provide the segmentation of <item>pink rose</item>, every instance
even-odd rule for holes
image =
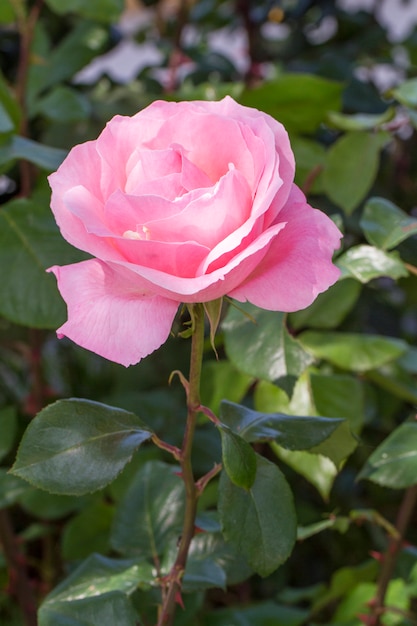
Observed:
[[[166,341],[179,304],[209,301],[226,295],[270,310],[295,311],[305,307],[338,279],[339,271],[332,263],[332,253],[339,246],[340,232],[327,216],[309,206],[303,194],[293,183],[295,164],[287,133],[282,125],[266,114],[240,105],[228,96],[220,102],[155,102],[132,117],[115,116],[96,140],[75,146],[57,171],[49,179],[52,190],[51,206],[64,239],[96,258],[68,266],[51,268],[57,278],[59,289],[68,306],[68,320],[57,333],[113,361],[126,365],[135,364]]]

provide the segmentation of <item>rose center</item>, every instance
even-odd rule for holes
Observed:
[[[123,237],[127,239],[134,240],[148,240],[152,237],[150,235],[150,231],[146,226],[142,226],[142,228],[143,234],[139,232],[131,230],[127,230],[123,233]]]

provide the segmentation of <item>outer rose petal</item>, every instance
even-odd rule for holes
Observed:
[[[59,337],[66,336],[79,345],[92,351],[108,359],[126,366],[137,363],[143,358],[161,346],[168,338],[178,306],[178,302],[138,290],[135,284],[135,275],[132,281],[128,272],[117,272],[97,259],[94,259],[62,267],[55,266],[49,269],[57,276],[59,290],[68,307],[68,321],[56,331]]]
[[[340,246],[341,233],[330,219],[320,211],[309,206],[300,190],[295,185],[286,206],[279,212],[279,220],[286,220],[287,224],[272,242],[266,255],[252,274],[240,285],[227,294],[238,301],[248,301],[264,309],[288,312],[299,310],[309,306],[319,294],[327,289],[338,280],[340,272],[332,263],[332,252]]]

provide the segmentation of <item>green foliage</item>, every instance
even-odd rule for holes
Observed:
[[[56,402],[42,410],[27,430],[22,440],[12,472],[16,475],[50,492],[65,495],[80,495],[100,489],[113,480],[128,462],[139,445],[151,437],[152,433],[144,423],[135,415],[124,410],[81,399],[69,399]]]
[[[222,473],[219,488],[219,513],[225,538],[245,557],[253,570],[262,576],[266,576],[271,573],[289,557],[295,541],[296,520],[292,495],[285,478],[276,465],[257,455],[256,459],[257,463],[255,481],[249,489],[244,489],[231,481],[226,472]]]
[[[380,150],[391,140],[389,134],[385,132],[372,134],[363,132],[351,132],[345,134],[332,145],[327,155],[323,181],[325,190],[330,199],[344,210],[347,214],[351,214],[356,207],[363,201],[369,192],[375,180],[378,171]]]
[[[311,205],[329,214],[345,235],[335,258],[341,279],[304,310],[286,314],[262,310],[252,305],[218,300],[205,304],[206,332],[200,396],[192,459],[198,510],[183,577],[174,626],[359,626],[379,618],[384,626],[415,626],[417,607],[417,537],[415,525],[402,523],[415,507],[417,476],[417,424],[413,412],[417,403],[417,221],[415,207],[417,171],[417,51],[415,31],[397,44],[378,21],[379,11],[345,12],[339,2],[230,2],[219,0],[185,3],[145,2],[137,14],[125,12],[124,0],[0,0],[0,623],[5,626],[32,626],[27,606],[38,603],[38,626],[125,626],[154,624],[181,544],[187,495],[182,467],[189,345],[181,318],[176,320],[168,344],[133,368],[123,369],[54,336],[65,319],[65,308],[48,267],[78,262],[86,257],[64,242],[50,212],[47,175],[56,169],[74,144],[96,137],[112,114],[133,114],[153,100],[221,99],[227,94],[278,119],[288,130],[296,161],[296,179]],[[142,65],[127,84],[107,68],[118,42],[125,39],[158,51],[156,66],[138,51]],[[78,74],[91,63],[98,79],[89,83]],[[235,59],[227,56],[241,36],[248,42]],[[396,80],[380,86],[379,73],[385,66]],[[212,46],[224,33],[225,53]],[[126,35],[118,24],[120,17],[132,30]],[[326,40],[325,23],[337,27]],[[382,605],[377,602],[387,585]]]
[[[5,204],[0,214],[0,279],[2,286],[2,296],[0,300],[0,313],[6,318],[16,323],[36,328],[55,328],[65,320],[65,308],[56,290],[56,282],[52,276],[46,273],[46,269],[57,262],[72,262],[81,256],[63,241],[43,200],[18,199]],[[13,265],[9,264],[9,259],[13,259]]]
[[[373,451],[359,475],[359,478],[366,478],[381,485],[397,489],[402,489],[417,484],[417,422],[413,421],[409,421],[404,423],[395,430]]]

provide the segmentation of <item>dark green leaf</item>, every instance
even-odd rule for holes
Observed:
[[[0,101],[0,133],[8,133],[14,131],[15,127],[11,118],[5,106]]]
[[[326,291],[320,294],[310,306],[303,310],[290,314],[289,317],[290,324],[294,329],[299,330],[306,327],[313,328],[334,328],[338,326],[353,307],[358,299],[361,290],[361,286],[357,280],[347,278],[336,283]]]
[[[397,252],[386,252],[375,247],[366,245],[359,245],[351,248],[338,258],[336,264],[342,270],[342,278],[348,277],[352,277],[362,283],[366,283],[373,279],[384,276],[396,279],[409,275]]]
[[[362,372],[377,368],[399,357],[407,351],[407,344],[400,339],[375,335],[334,332],[326,332],[306,331],[299,336],[300,343],[317,358],[327,360],[337,366],[351,371]]]
[[[73,13],[85,18],[112,23],[118,20],[123,9],[124,5],[123,0],[89,0],[86,2],[83,0],[46,0],[46,4],[56,13],[60,14]]]
[[[52,265],[69,263],[82,259],[82,255],[63,240],[48,208],[34,200],[25,200],[21,199],[3,205],[0,216],[0,314],[13,322],[36,328],[56,328],[65,321],[66,308],[58,292],[54,277],[44,271]]]
[[[0,106],[4,111],[13,124],[13,128],[16,129],[19,127],[21,118],[21,110],[15,95],[14,91],[10,88],[0,69]],[[6,0],[7,2],[11,0]]]
[[[126,493],[116,512],[111,540],[113,547],[122,554],[135,554],[144,558],[148,557],[152,559],[159,558],[171,539],[177,539],[181,532],[183,518],[185,493],[183,481],[177,474],[178,468],[161,462],[151,461],[141,467]]]
[[[31,489],[29,485],[19,478],[7,473],[6,469],[0,467],[0,509],[7,508],[19,501],[22,495]]]
[[[306,185],[309,193],[321,193],[323,188],[322,173],[325,162],[325,148],[316,141],[295,135],[291,140],[291,146],[294,153],[296,165],[296,172],[295,181],[303,190]],[[308,181],[310,176],[312,184]]]
[[[24,511],[41,520],[56,520],[67,516],[83,507],[91,496],[84,497],[74,496],[66,496],[49,493],[43,490],[37,489],[31,486],[22,496],[19,500],[20,505]]]
[[[17,476],[24,478],[36,486],[51,492],[70,495],[80,495],[100,489],[112,481],[129,461],[140,444],[151,437],[152,433],[135,414],[126,411],[95,402],[79,399],[70,399],[56,402],[43,409],[31,423],[26,431],[19,448],[16,461],[11,471]]]
[[[36,102],[32,110],[33,115],[39,114],[51,120],[57,122],[75,122],[86,119],[90,112],[90,107],[86,98],[73,89],[65,86],[59,85],[43,97]]]
[[[240,608],[231,608],[219,609],[209,613],[204,616],[203,626],[303,626],[309,615],[309,611],[304,609],[294,608],[268,601],[251,606]]]
[[[227,360],[214,361],[210,360],[203,363],[201,386],[201,401],[203,405],[209,407],[217,416],[221,402],[224,398],[236,402],[240,402],[253,381],[253,377],[239,371]]]
[[[256,456],[251,446],[241,437],[228,428],[222,426],[219,428],[222,441],[222,454],[223,466],[232,482],[236,485],[245,489],[250,489],[255,481],[256,473]]]
[[[314,132],[325,119],[329,110],[338,110],[341,105],[342,84],[338,83],[316,76],[308,74],[296,73],[298,74],[284,74],[272,82],[267,82],[254,89],[246,90],[239,99],[242,104],[258,108],[279,120],[287,129],[301,133],[307,133]]]
[[[222,402],[220,410],[220,419],[233,431],[237,433],[246,441],[253,442],[269,439],[274,440],[282,446],[291,450],[297,450],[310,449],[330,437],[343,423],[343,419],[331,419],[323,417],[309,417],[286,415],[275,413],[262,413],[231,402]]]
[[[56,602],[67,602],[88,597],[100,596],[113,591],[119,591],[129,595],[139,586],[147,589],[154,579],[153,566],[143,560],[133,559],[117,559],[105,557],[98,554],[93,554],[78,567],[49,594],[44,602],[43,606],[52,606]]]
[[[66,156],[66,152],[63,150],[43,145],[35,141],[17,135],[13,135],[8,142],[0,146],[0,165],[8,164],[18,159],[22,159],[30,162],[49,172],[57,169]]]
[[[11,450],[14,443],[17,432],[17,428],[16,409],[11,406],[0,409],[0,460],[4,458]]]
[[[360,222],[360,224],[368,241],[372,244],[385,250],[391,249],[409,237],[417,234],[417,219],[409,216],[394,204],[386,199],[377,197],[370,199],[366,204]]]
[[[138,587],[148,588],[153,578],[152,566],[142,561],[109,559],[96,554],[88,559],[50,593],[41,606],[39,613],[39,626],[61,626],[73,624],[79,626],[113,626],[117,624],[121,626],[130,626],[136,623],[138,618],[129,597]]]
[[[249,318],[236,308],[231,307],[222,326],[225,337],[225,346],[228,357],[237,369],[255,377],[272,381],[293,382],[312,361],[311,357],[304,351],[298,342],[290,336],[285,326],[285,315],[281,313],[262,310],[249,303],[238,305],[244,311],[250,315],[256,322]]]
[[[52,49],[46,31],[42,28],[43,24],[38,22],[33,49],[33,54],[37,59],[37,63],[30,64],[29,70],[27,95],[28,99],[28,113],[32,115],[32,109],[36,104],[38,94],[45,92],[48,87],[73,79],[74,75],[86,65],[102,51],[104,51],[108,38],[108,30],[104,25],[82,20],[70,30],[68,35],[61,39],[58,45]],[[84,2],[84,6],[88,7],[90,3]],[[104,20],[109,16],[103,15]],[[56,1],[62,6],[61,1]]]
[[[105,553],[109,553],[109,542],[111,525],[114,511],[113,506],[100,500],[83,509],[79,514],[71,518],[65,527],[62,536],[62,557],[68,561],[80,560],[88,557],[92,552]]]
[[[359,475],[359,479],[367,479],[384,486],[397,489],[401,489],[406,488],[417,483],[417,421],[410,421],[403,424],[394,430],[378,447],[371,455],[364,466]]]
[[[353,376],[345,375],[325,375],[314,372],[310,374],[310,384],[313,401],[318,413],[321,415],[330,417],[336,415],[347,419],[352,430],[357,433],[361,430],[365,419],[365,399],[364,389],[362,381]]]
[[[379,165],[379,155],[381,150],[390,139],[389,133],[377,133],[353,132],[345,135],[336,141],[329,150],[324,175],[324,182],[325,190],[330,199],[350,214],[366,196],[370,190],[377,174]]]
[[[221,475],[219,490],[219,512],[224,536],[247,561],[254,571],[263,576],[267,576],[278,568],[290,556],[296,537],[296,519],[292,494],[287,482],[277,466],[257,454],[257,470],[256,479],[249,492],[233,484],[224,471]]]

